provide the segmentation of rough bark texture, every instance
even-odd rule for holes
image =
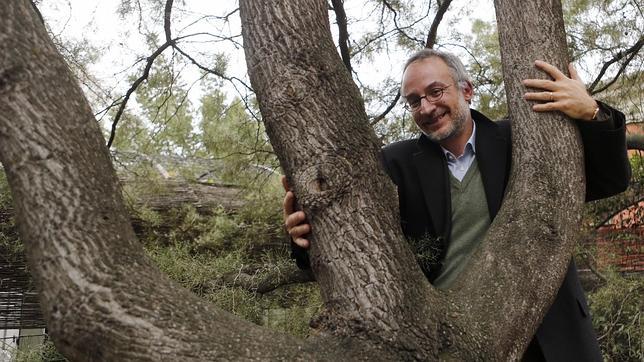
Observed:
[[[369,127],[360,95],[339,57],[331,39],[325,0],[239,1],[249,72],[273,146],[315,231],[311,253],[313,269],[320,284],[327,311],[316,323],[322,338],[300,341],[238,320],[177,287],[152,266],[137,243],[121,200],[118,184],[97,125],[82,94],[27,0],[10,0],[0,10],[0,160],[4,163],[15,202],[16,218],[37,283],[50,333],[59,349],[73,359],[111,360],[304,359],[409,359],[502,360],[518,358],[556,289],[572,246],[572,225],[577,219],[577,199],[581,199],[579,158],[569,140],[557,142],[562,132],[575,132],[562,121],[543,116],[531,124],[532,114],[515,114],[515,167],[507,201],[476,259],[452,292],[438,293],[426,281],[401,234],[393,185],[378,166],[378,141]],[[530,74],[529,65],[535,55],[553,61],[552,54],[537,53],[504,40],[506,63],[517,68],[505,68],[512,110],[528,108],[516,93],[516,76]],[[539,20],[550,17],[540,9],[524,10],[534,4],[521,3],[498,6],[522,8],[526,14],[540,13]],[[534,38],[532,33],[522,36],[545,48],[548,39]],[[500,26],[514,15],[499,11]],[[568,203],[565,212],[554,206],[564,201]],[[525,59],[513,58],[519,52]],[[566,54],[559,46],[556,53]]]

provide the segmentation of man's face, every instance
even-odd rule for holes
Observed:
[[[403,75],[401,90],[402,96],[407,100],[417,100],[422,97],[436,93],[438,89],[444,89],[441,98],[433,103],[424,98],[420,100],[420,107],[412,112],[415,122],[422,132],[432,140],[438,142],[445,140],[460,134],[470,116],[468,101],[472,99],[472,89],[469,84],[461,89],[452,77],[449,67],[443,60],[437,57],[430,57],[413,62],[406,69]]]

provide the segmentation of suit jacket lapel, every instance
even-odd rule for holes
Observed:
[[[479,112],[472,110],[472,115],[476,123],[477,128],[476,139],[476,158],[481,174],[491,220],[495,217],[498,212],[502,202],[509,172],[510,160],[510,135],[509,124],[507,121],[493,122],[488,119]]]
[[[413,160],[418,176],[423,197],[431,219],[430,221],[437,236],[443,236],[446,240],[450,221],[450,194],[448,184],[447,166],[442,151],[438,145],[428,140],[425,136],[421,136],[418,142],[420,151],[413,155]]]

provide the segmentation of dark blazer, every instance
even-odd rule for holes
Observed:
[[[422,136],[418,139],[403,141],[386,146],[382,152],[383,165],[398,188],[402,228],[407,238],[437,238],[437,249],[440,255],[439,262],[421,266],[431,282],[436,278],[449,241],[451,222],[449,173],[444,155],[439,145]],[[588,361],[601,360],[601,355],[591,323],[587,305],[574,262],[571,260],[565,279],[552,306],[544,318],[526,354],[525,359],[556,361]],[[610,115],[611,120],[604,122],[578,122],[584,148],[586,179],[586,201],[610,196],[623,191],[628,185],[630,173],[625,144],[625,122],[623,114],[605,105],[601,105],[603,111]],[[508,121],[492,122],[480,113],[472,109],[471,113],[476,125],[476,158],[481,174],[491,219],[495,217],[500,208],[509,175],[511,156],[510,126]]]

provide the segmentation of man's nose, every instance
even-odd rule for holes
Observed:
[[[431,102],[430,102],[424,97],[420,99],[420,104],[419,113],[424,114],[428,114],[432,113],[435,108],[435,104]]]

